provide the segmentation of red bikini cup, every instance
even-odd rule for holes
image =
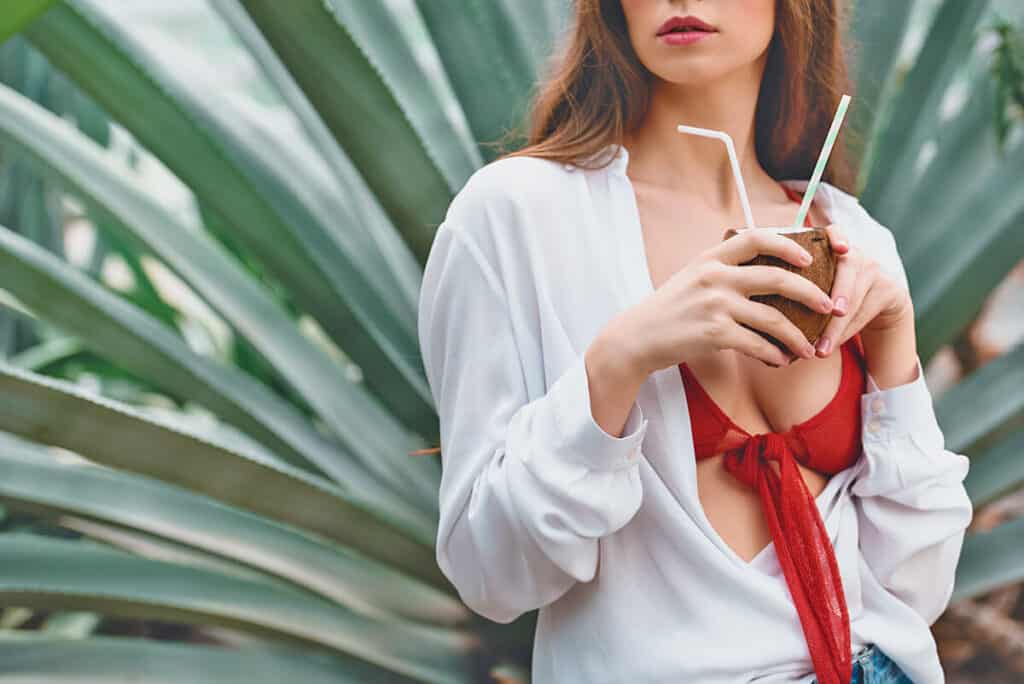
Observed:
[[[838,391],[824,408],[812,417],[781,432],[751,434],[736,425],[706,392],[685,362],[678,364],[687,398],[697,460],[724,452],[723,464],[732,475],[758,492],[776,552],[801,622],[819,684],[848,684],[852,675],[850,623],[837,561],[814,497],[810,493],[796,463],[831,474],[852,466],[860,455],[861,395],[866,389],[866,365],[862,341],[859,332],[840,346],[842,370]],[[801,202],[801,195],[783,185],[790,199]],[[768,462],[779,461],[779,474]]]

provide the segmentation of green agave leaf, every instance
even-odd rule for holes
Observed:
[[[966,535],[960,559],[957,566],[951,602],[978,596],[1003,586],[1020,582],[1024,577],[1024,517],[1000,525],[988,532],[977,532]]]
[[[294,407],[236,368],[196,355],[174,331],[35,245],[0,226],[0,283],[47,321],[73,331],[96,352],[175,396],[197,400],[272,450],[274,454],[300,467],[312,467],[375,500],[381,508],[394,510],[396,515],[423,516],[368,474],[337,445],[324,438]],[[49,362],[67,346],[67,341],[54,350],[40,349],[34,354],[10,362],[30,371],[33,364]]]
[[[338,486],[287,465],[266,459],[260,452],[248,450],[246,442],[227,444],[210,435],[197,435],[185,425],[174,425],[121,403],[90,394],[69,383],[27,373],[0,362],[0,423],[0,429],[35,441],[69,449],[99,463],[152,477],[211,497],[245,510],[322,535],[440,588],[451,591],[434,558],[435,525],[419,516],[398,517],[357,491]]]
[[[299,0],[283,4],[274,0],[241,0],[245,8],[371,188],[421,264],[425,261],[437,225],[442,221],[451,199],[481,162],[467,130],[457,125],[443,105],[450,100],[437,77],[426,71],[417,58],[402,24],[420,21],[418,14],[396,9],[408,3],[350,3],[332,0]]]
[[[11,510],[22,508],[44,518],[52,518],[52,523],[64,530],[77,533],[80,538],[108,547],[124,551],[135,556],[203,569],[231,576],[274,584],[293,589],[294,585],[261,571],[227,559],[137,530],[93,520],[31,504],[12,503]]]
[[[0,177],[0,221],[15,227],[19,233],[56,254],[64,255],[63,230],[63,213],[48,187],[29,165],[15,157],[4,160]]]
[[[143,617],[229,627],[249,633],[332,650],[359,658],[386,670],[434,681],[458,682],[466,680],[459,674],[465,667],[473,642],[471,636],[456,631],[392,621],[373,621],[306,592],[271,583],[225,575],[213,571],[138,557],[82,541],[63,541],[27,534],[0,534],[0,557],[5,558],[0,573],[0,596],[4,603],[45,608],[92,610],[106,614]]]
[[[284,144],[275,144],[272,149],[281,153],[281,166],[289,165],[292,174],[303,179],[318,190],[318,198],[330,207],[335,219],[329,226],[344,226],[342,233],[347,239],[365,240],[375,248],[361,250],[359,260],[367,273],[391,272],[396,282],[380,289],[380,294],[388,299],[410,335],[415,333],[415,320],[422,269],[369,188],[286,67],[280,60],[238,0],[213,0],[212,5],[260,67],[263,73],[298,119],[310,141],[293,136]],[[333,177],[325,183],[309,161],[309,157],[319,153]],[[308,150],[307,158],[299,159],[300,149]],[[261,134],[264,129],[254,128],[254,134]]]
[[[988,442],[1000,437],[1024,416],[1024,343],[1020,343],[1003,355],[986,363],[940,396],[935,404],[936,414],[944,433],[947,449],[967,454],[973,447],[986,446]]]
[[[361,661],[294,649],[276,648],[272,650],[251,648],[240,649],[161,642],[148,639],[120,637],[95,637],[79,640],[19,633],[0,638],[0,659],[5,664],[0,676],[0,682],[13,681],[22,684],[80,684],[85,681],[113,684],[275,684],[292,681],[307,684],[340,684],[373,681],[383,684],[411,682],[408,677],[385,671]]]
[[[1024,481],[1024,459],[1020,458],[1024,451],[1024,431],[1019,431],[1001,441],[982,455],[972,457],[969,471],[964,484],[976,509],[1019,487]]]
[[[21,684],[81,684],[85,682],[112,684],[277,684],[283,682],[300,682],[304,684],[361,684],[368,681],[399,684],[414,681],[355,659],[344,659],[336,656],[284,647],[232,649],[221,647],[158,641],[150,639],[122,637],[92,637],[85,640],[18,632],[0,635],[0,682],[11,681]]]
[[[921,358],[926,361],[944,344],[950,341],[975,318],[994,288],[1019,261],[1024,251],[1024,194],[1019,191],[1019,179],[1024,170],[1024,145],[1018,145],[1016,150],[993,172],[965,182],[975,192],[960,206],[947,206],[948,214],[926,228],[936,236],[921,254],[907,265],[908,279],[912,279],[913,295]]]
[[[510,128],[517,126],[525,115],[539,69],[553,46],[553,17],[541,8],[538,0],[499,0],[458,3],[457,10],[451,2],[437,2],[433,0],[416,0],[416,6],[421,14],[460,104],[468,120],[475,140],[484,143],[496,141]],[[489,160],[496,156],[496,151],[487,149],[484,156]]]
[[[64,337],[51,339],[24,350],[8,358],[7,362],[14,366],[27,370],[38,372],[42,368],[57,364],[82,352],[84,347],[80,339],[72,337]],[[0,230],[0,270],[3,270],[3,238],[6,237],[4,231]]]
[[[52,112],[73,119],[82,132],[104,147],[110,143],[110,123],[104,112],[49,63],[27,40],[24,35],[15,35],[0,47],[0,80]]]
[[[544,62],[550,57],[556,46],[556,42],[569,27],[573,9],[571,2],[543,0],[497,0],[493,4],[503,4],[503,12],[510,18],[519,34],[518,39],[529,46],[532,72],[538,72],[545,67]],[[473,7],[474,14],[478,17],[483,16],[490,10],[486,7]],[[426,9],[427,3],[417,0],[422,12]],[[534,84],[526,83],[527,89]],[[440,3],[430,3],[435,6]],[[458,12],[450,11],[454,15]]]
[[[927,138],[937,130],[941,110],[940,103],[957,70],[966,62],[976,38],[976,28],[990,5],[989,0],[977,0],[970,2],[943,2],[939,7],[923,44],[892,105],[892,116],[879,135],[866,186],[860,198],[863,205],[883,223],[887,223],[894,208],[906,198],[888,190],[895,179],[913,177],[918,153]]]
[[[293,320],[212,240],[181,225],[171,214],[140,190],[132,177],[109,159],[97,145],[61,120],[7,88],[0,86],[0,138],[65,183],[99,214],[116,223],[165,262],[198,292],[254,346],[324,419],[347,451],[391,488],[410,497],[411,503],[429,514],[437,509],[436,492],[441,478],[437,462],[407,457],[415,441],[361,385],[351,382],[327,354],[299,331]]]
[[[468,618],[467,608],[458,600],[360,554],[267,519],[222,504],[203,496],[138,475],[81,463],[61,463],[47,457],[38,446],[13,440],[0,433],[0,463],[5,474],[0,480],[0,500],[13,508],[25,508],[38,512],[71,514],[145,532],[279,577],[371,617],[385,618],[396,615],[419,621],[438,624],[454,624]]]
[[[850,113],[849,127],[862,136],[864,148],[860,151],[862,172],[869,170],[874,150],[872,143],[878,139],[876,135],[888,113],[887,104],[891,103],[891,98],[882,98],[892,84],[894,67],[907,31],[909,14],[914,6],[912,2],[893,3],[889,0],[861,0],[855,4],[851,4],[852,16],[851,32],[855,57],[852,75],[856,84],[856,99]],[[862,188],[866,178],[860,178],[857,187]]]
[[[443,65],[428,39],[428,34],[414,0],[396,0],[360,5],[342,0],[327,0],[322,3],[362,53],[382,85],[388,89],[419,138],[420,146],[424,148],[454,194],[482,162],[473,137],[457,106],[458,102],[443,71]],[[351,139],[341,138],[341,144],[348,144]],[[373,73],[366,71],[364,75],[369,78]]]
[[[889,226],[896,236],[904,262],[909,264],[918,262],[925,249],[946,239],[932,227],[945,222],[951,214],[960,214],[962,209],[985,185],[979,185],[980,178],[989,181],[993,172],[1005,161],[999,156],[991,126],[994,115],[994,97],[992,81],[986,77],[972,80],[964,106],[953,119],[942,124],[935,133],[936,153],[919,178],[895,178],[887,192],[904,196],[905,200],[892,211]]]
[[[82,611],[59,611],[51,614],[45,619],[41,630],[55,637],[64,637],[68,639],[81,639],[92,635],[102,621],[102,616],[94,612]]]
[[[34,615],[33,611],[23,607],[17,606],[0,609],[0,636],[25,625]]]
[[[211,207],[230,224],[231,237],[255,255],[283,283],[300,308],[314,316],[329,335],[361,366],[367,387],[411,429],[431,435],[436,417],[418,357],[411,303],[397,304],[397,292],[409,293],[408,285],[399,290],[377,251],[381,242],[395,251],[398,239],[371,240],[331,187],[325,187],[315,170],[295,159],[289,149],[293,142],[278,140],[271,143],[231,100],[167,69],[121,25],[86,1],[58,5],[27,33],[34,45],[96,100],[190,187],[200,201]],[[405,261],[391,257],[384,263],[406,265],[414,258],[408,254]]]
[[[54,4],[55,0],[6,0],[0,19],[0,43],[23,29]]]
[[[120,258],[131,275],[133,286],[129,292],[118,291],[119,295],[132,302],[156,318],[163,321],[174,329],[183,314],[174,303],[167,301],[153,283],[142,262],[142,258],[151,256],[140,250],[132,242],[121,239],[117,228],[105,225],[102,221],[94,221],[96,229],[94,236],[96,243],[89,266],[85,269],[95,281],[106,282],[102,276],[103,260],[111,254]]]

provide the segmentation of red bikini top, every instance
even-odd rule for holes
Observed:
[[[835,396],[816,415],[781,432],[750,434],[729,418],[704,389],[686,363],[679,363],[691,421],[697,460],[722,453],[725,470],[758,492],[776,552],[797,610],[819,684],[847,684],[852,676],[850,624],[837,561],[814,497],[810,493],[796,463],[824,472],[836,473],[854,464],[861,451],[861,421],[860,396],[866,389],[866,365],[862,341],[859,332],[840,346],[842,376]],[[783,184],[788,197],[798,203],[802,196]],[[778,474],[767,462],[778,461]],[[811,225],[809,216],[804,225]]]
[[[857,333],[840,346],[841,362],[841,376],[838,389],[832,398],[817,414],[778,433],[800,463],[812,469],[831,474],[839,472],[853,465],[860,453],[860,395],[866,391],[865,362],[860,334]],[[685,362],[679,364],[683,377],[691,421],[696,458],[705,458],[740,447],[753,435],[734,423],[704,389]]]

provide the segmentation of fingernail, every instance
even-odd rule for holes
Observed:
[[[827,295],[823,295],[822,302],[822,308],[824,313],[831,313],[833,310],[833,303],[831,298]]]
[[[806,265],[812,263],[812,256],[807,252],[805,251],[801,253],[801,262]]]
[[[835,302],[835,310],[840,313],[846,313],[847,303],[847,298],[843,296],[838,296]]]
[[[818,340],[817,345],[817,349],[823,354],[828,354],[831,348],[831,340],[827,337],[823,337]]]

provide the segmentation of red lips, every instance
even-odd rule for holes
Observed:
[[[713,32],[718,30],[692,14],[685,17],[674,16],[664,22],[658,30],[656,35],[661,35],[676,30],[686,29]]]

